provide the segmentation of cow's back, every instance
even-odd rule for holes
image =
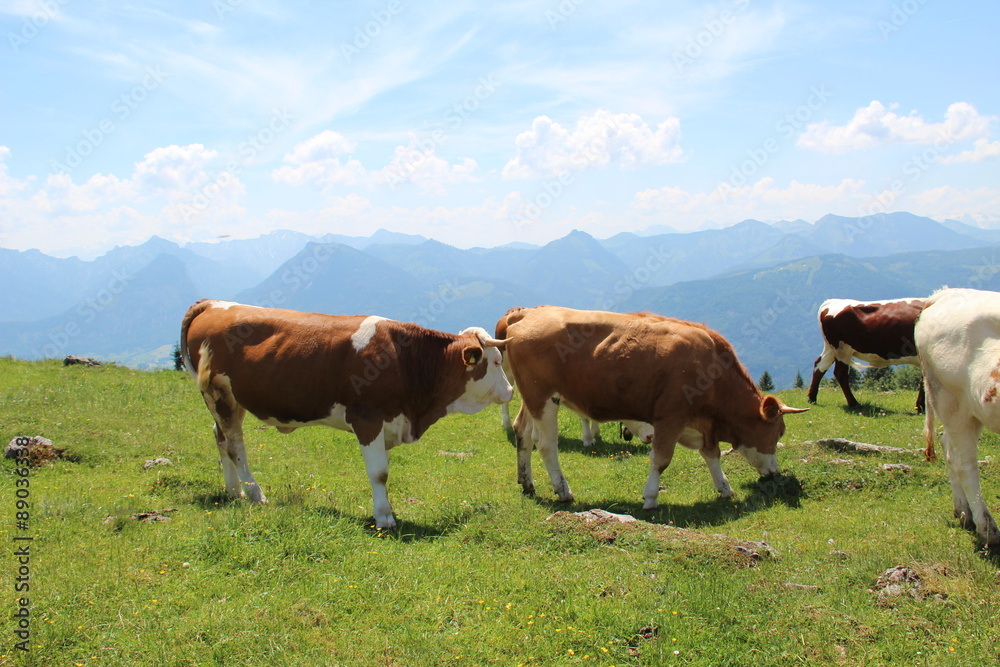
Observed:
[[[707,380],[701,398],[719,388],[717,381],[724,367],[737,362],[723,339],[703,326],[656,315],[625,314],[547,307],[527,310],[522,319],[510,325],[508,350],[516,381],[528,401],[537,396],[546,397],[556,392],[595,419],[631,419],[651,422],[668,406],[693,405],[685,396],[685,386],[696,387],[699,369]],[[713,363],[719,366],[719,373],[711,377]]]
[[[913,339],[914,325],[926,302],[921,299],[902,299],[868,302],[862,302],[845,299],[832,299],[823,303],[819,310],[819,321],[824,338],[833,348],[845,344],[864,354],[873,354],[887,360],[913,356]]]
[[[352,338],[365,318],[361,316],[339,316],[260,308],[222,302],[209,302],[188,324],[185,336],[193,367],[198,368],[203,348],[210,352],[212,372],[227,375],[236,401],[260,419],[276,419],[282,422],[308,422],[326,417],[334,404],[349,405],[357,399],[357,378],[365,378],[365,368],[359,365]],[[392,385],[391,378],[381,376],[392,368],[383,371],[376,365],[368,380]],[[338,369],[339,372],[316,373],[317,369]]]

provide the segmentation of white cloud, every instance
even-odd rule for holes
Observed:
[[[841,153],[859,150],[890,143],[939,144],[949,145],[958,142],[982,138],[989,135],[989,126],[994,117],[983,116],[970,104],[963,102],[954,103],[947,108],[944,122],[931,123],[915,113],[900,115],[889,110],[880,101],[872,101],[867,107],[857,110],[853,118],[844,126],[833,125],[828,121],[808,125],[805,131],[800,135],[797,143],[801,147],[829,153]]]
[[[272,176],[275,181],[297,186],[312,185],[327,191],[337,186],[384,185],[394,189],[403,184],[412,183],[424,194],[442,195],[447,193],[446,186],[477,180],[474,174],[478,167],[475,160],[467,157],[455,165],[435,154],[437,142],[430,138],[422,140],[412,133],[409,144],[396,146],[389,164],[377,170],[369,170],[357,159],[349,158],[342,161],[342,156],[353,151],[355,144],[336,132],[327,130],[299,144],[283,159],[290,164],[274,169]]]
[[[188,196],[192,190],[203,184],[209,177],[204,168],[218,156],[218,151],[206,149],[202,144],[191,144],[186,146],[172,145],[155,149],[144,156],[143,160],[136,164],[131,180],[135,183],[136,191],[143,196],[164,194],[171,198]]]
[[[26,182],[6,183],[4,170],[0,172],[0,217],[17,220],[17,225],[4,230],[3,243],[11,247],[38,247],[42,239],[46,240],[45,251],[63,255],[69,252],[87,254],[111,243],[141,243],[154,234],[185,238],[204,233],[209,226],[239,220],[246,215],[241,203],[246,190],[238,177],[225,171],[214,172],[209,168],[219,155],[199,143],[184,146],[174,145],[153,149],[134,165],[132,173],[126,179],[110,174],[95,174],[81,184],[75,183],[69,173],[50,174],[40,187],[33,188]],[[0,159],[10,154],[0,149]]]
[[[989,158],[1000,156],[1000,141],[990,141],[986,138],[980,138],[975,141],[973,149],[967,150],[955,155],[948,155],[940,157],[938,161],[945,164],[955,164],[969,162],[980,162]]]
[[[397,146],[389,164],[378,172],[378,178],[393,190],[403,183],[411,183],[419,187],[423,194],[443,195],[447,193],[446,185],[478,181],[474,174],[478,166],[475,160],[466,157],[461,163],[452,165],[446,160],[436,155],[433,147],[421,151],[414,136],[409,146]]]
[[[348,154],[354,151],[356,144],[337,132],[330,130],[325,130],[319,134],[296,145],[291,153],[285,156],[285,161],[295,164],[301,164],[328,159],[335,159],[344,154]]]
[[[581,118],[574,129],[568,129],[546,116],[535,117],[530,130],[521,133],[516,139],[517,155],[504,166],[502,174],[505,179],[545,178],[598,165],[603,166],[614,162],[625,169],[678,162],[685,157],[680,146],[680,120],[675,117],[668,118],[659,124],[654,131],[638,114],[615,113],[599,109],[594,115]]]
[[[930,189],[902,198],[894,210],[911,210],[938,220],[957,219],[987,227],[995,227],[1000,225],[1000,189],[988,187],[963,190],[950,185]]]

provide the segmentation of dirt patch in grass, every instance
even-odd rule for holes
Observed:
[[[4,457],[21,461],[26,461],[30,467],[38,467],[49,464],[60,458],[76,460],[66,454],[66,450],[54,446],[50,439],[39,436],[31,437],[14,437],[4,450]]]
[[[944,566],[913,564],[908,566],[897,566],[888,569],[877,578],[873,591],[876,595],[876,602],[883,606],[893,606],[902,599],[909,598],[920,600],[931,598],[942,601],[948,599],[947,587],[949,578],[949,571]]]
[[[547,518],[556,531],[589,534],[599,543],[625,549],[645,547],[695,559],[721,560],[736,568],[751,567],[762,561],[776,558],[777,554],[768,543],[738,540],[722,534],[712,534],[668,525],[654,524],[635,519],[628,515],[617,515],[600,509],[581,513],[558,512]]]

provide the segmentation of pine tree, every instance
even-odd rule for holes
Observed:
[[[758,383],[759,389],[766,392],[774,390],[775,386],[772,378],[769,372],[765,370],[763,374],[759,377]]]
[[[794,388],[799,389],[804,388],[804,380],[800,372],[797,371],[794,383]]]
[[[181,355],[180,344],[175,343],[173,350],[174,369],[179,371],[184,369],[183,361]]]

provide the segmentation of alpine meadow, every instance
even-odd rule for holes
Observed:
[[[524,497],[516,481],[516,453],[495,406],[472,416],[452,415],[435,424],[419,442],[392,449],[389,486],[400,528],[378,532],[371,522],[371,494],[354,435],[318,426],[283,435],[248,416],[246,431],[250,464],[271,504],[256,505],[226,496],[208,413],[188,373],[2,359],[0,363],[0,427],[5,434],[44,435],[60,453],[58,458],[28,470],[30,507],[23,526],[14,521],[20,466],[6,459],[2,533],[8,544],[27,545],[31,571],[23,575],[10,551],[1,570],[8,593],[0,664],[21,665],[742,665],[989,665],[999,658],[997,563],[951,515],[950,489],[943,462],[923,460],[922,417],[913,412],[915,391],[857,391],[860,409],[846,410],[840,390],[825,381],[813,410],[789,420],[778,454],[782,472],[764,481],[739,456],[722,457],[735,494],[721,501],[700,456],[682,449],[665,472],[658,510],[641,510],[649,445],[622,439],[615,424],[604,424],[596,447],[582,448],[578,418],[561,412],[559,447],[565,473],[574,483],[575,503],[557,503],[541,466],[536,467],[537,497]],[[1000,485],[993,472],[998,438],[990,433],[981,442],[984,494],[995,501]],[[15,650],[19,597],[30,598],[30,652]],[[637,518],[637,523],[586,522],[573,513],[596,509]],[[836,438],[904,451],[846,451],[827,441]],[[789,405],[807,405],[804,389],[777,393]],[[11,596],[15,578],[30,587]]]
[[[953,667],[1000,665],[1000,108],[1000,2],[905,0],[680,0],[673,2],[366,0],[361,2],[0,0],[4,72],[0,86],[0,628],[0,667]]]

